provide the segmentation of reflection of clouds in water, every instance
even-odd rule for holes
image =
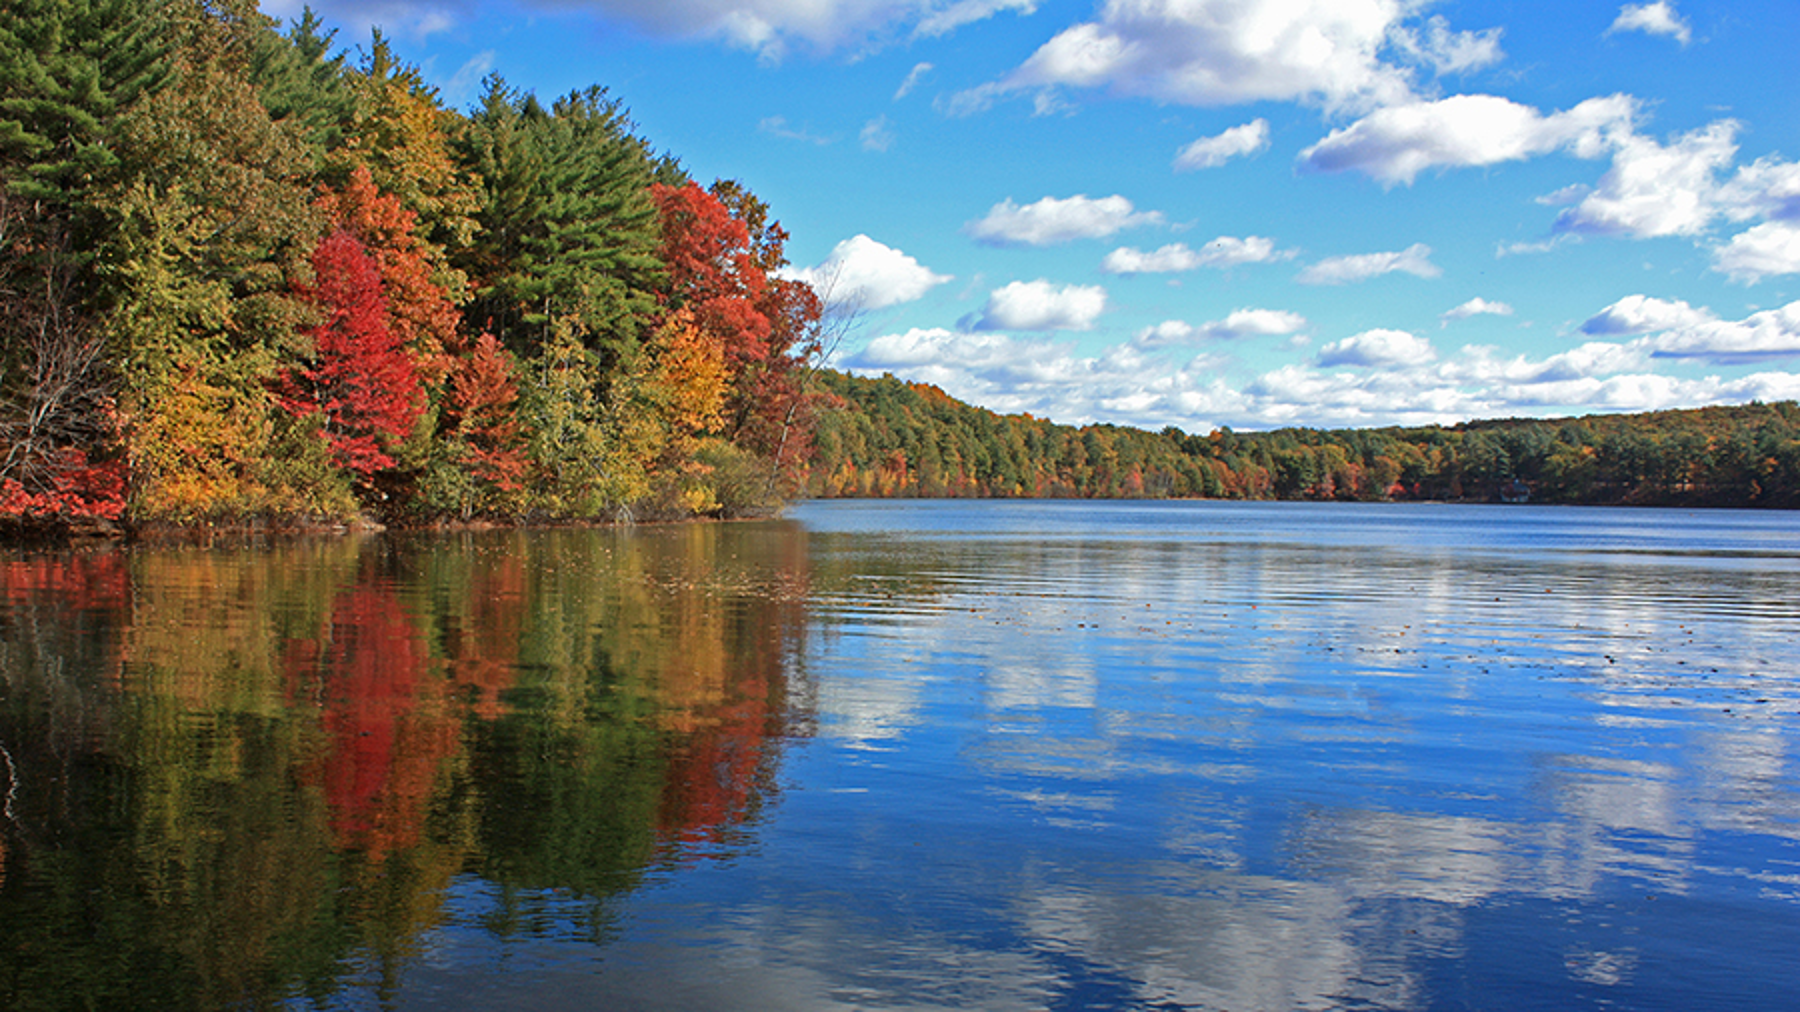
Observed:
[[[1130,1004],[1243,1010],[1298,1009],[1372,1001],[1380,1007],[1407,1007],[1417,1003],[1411,981],[1380,970],[1350,941],[1353,910],[1343,896],[1327,887],[1243,876],[1189,875],[1177,867],[1161,880],[1173,888],[1154,894],[1122,893],[1099,878],[1040,884],[1019,896],[1017,914],[1022,930],[1040,946],[1077,956],[1133,983]]]
[[[1077,658],[1059,657],[1052,651],[1043,651],[1039,657],[1010,658],[989,668],[983,679],[986,686],[988,707],[997,711],[1061,708],[1092,709],[1096,703],[1099,680],[1092,666]]]
[[[873,677],[847,678],[826,675],[819,678],[815,701],[820,722],[820,737],[840,739],[850,743],[870,743],[897,739],[916,723],[921,691],[919,683],[892,677]]]
[[[1355,898],[1416,899],[1456,905],[1469,904],[1516,885],[1519,879],[1512,828],[1466,817],[1422,816],[1370,811],[1336,810],[1305,813],[1291,829],[1292,869],[1303,878],[1328,882]]]
[[[1789,653],[1799,622],[1782,600],[1792,581],[1698,563],[1600,560],[1255,544],[1056,542],[916,547],[929,561],[933,587],[905,603],[906,621],[886,633],[916,661],[901,692],[884,685],[885,716],[842,722],[843,734],[903,736],[929,701],[932,721],[960,721],[958,757],[987,798],[1045,835],[1022,845],[1026,870],[1015,883],[984,883],[972,903],[1003,887],[1020,944],[1129,983],[1131,1000],[1250,1010],[1364,1002],[1403,1007],[1430,999],[1415,967],[1419,952],[1454,958],[1464,945],[1464,917],[1487,905],[1539,900],[1591,902],[1621,881],[1680,896],[1720,869],[1694,867],[1709,829],[1800,840],[1800,810],[1784,713],[1800,707]],[[1601,942],[1559,950],[1567,981],[1602,987],[1630,986],[1640,974],[1634,950]],[[1064,864],[1100,831],[1155,837],[1090,874]],[[889,681],[900,666],[890,660],[877,679],[845,666],[837,679]],[[1761,725],[1719,716],[1725,707],[1764,719]],[[839,710],[858,693],[835,688]]]
[[[1627,983],[1637,964],[1637,954],[1631,951],[1613,952],[1598,952],[1583,949],[1571,951],[1565,955],[1564,965],[1573,979],[1602,986],[1616,986]]]
[[[1711,828],[1760,833],[1800,841],[1800,795],[1795,792],[1787,738],[1775,728],[1763,726],[1736,730],[1718,730],[1699,738],[1704,757],[1697,769],[1704,788],[1696,802],[1696,820]]]

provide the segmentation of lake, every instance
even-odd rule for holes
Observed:
[[[193,546],[0,550],[0,1008],[47,1009],[1736,1009],[1791,1006],[1800,971],[1800,514],[1371,504],[840,501],[802,504],[779,521],[612,530],[401,534]]]

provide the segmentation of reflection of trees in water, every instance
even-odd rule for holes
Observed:
[[[14,793],[0,848],[0,1007],[258,1007],[287,994],[330,995],[354,972],[390,995],[423,930],[444,921],[446,887],[466,872],[491,880],[500,899],[479,921],[504,934],[554,930],[527,915],[540,893],[587,898],[586,933],[604,929],[606,898],[634,886],[650,863],[735,846],[774,790],[775,740],[786,733],[788,664],[798,654],[807,571],[802,536],[782,526],[732,526],[316,541],[243,551],[185,549],[20,556],[0,561],[0,744],[13,762],[0,767]]]

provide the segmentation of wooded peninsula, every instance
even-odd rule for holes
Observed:
[[[765,203],[736,181],[701,184],[639,133],[621,103],[597,86],[545,102],[492,76],[469,111],[455,111],[376,34],[352,56],[310,12],[284,27],[246,0],[13,0],[0,30],[0,534],[103,532],[218,525],[300,529],[354,524],[539,523],[756,515],[798,496],[991,496],[1432,499],[1792,507],[1800,504],[1800,415],[1793,403],[1548,421],[1514,420],[1407,429],[1189,434],[996,415],[923,385],[821,369],[832,326],[821,294],[786,270],[786,234]]]

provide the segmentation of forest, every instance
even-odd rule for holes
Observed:
[[[492,76],[469,111],[454,111],[378,34],[349,54],[310,12],[285,27],[260,13],[254,0],[10,0],[0,28],[0,512],[13,529],[216,524],[419,524],[447,520],[623,519],[764,511],[799,488],[818,399],[804,383],[817,348],[821,302],[808,285],[781,277],[786,234],[762,201],[736,181],[700,185],[638,133],[620,102],[596,86],[545,102]]]
[[[621,102],[598,85],[544,102],[492,75],[469,110],[455,110],[377,34],[350,52],[310,12],[285,26],[261,14],[254,0],[10,0],[0,37],[0,534],[109,533],[219,525],[271,528],[632,520],[763,514],[798,496],[996,496],[1425,499],[1792,507],[1800,504],[1793,403],[1558,420],[1503,420],[1411,429],[1154,432],[993,414],[920,384],[821,369],[834,324],[821,294],[784,271],[786,234],[766,203],[735,180],[702,185],[639,133]]]
[[[1401,500],[1498,501],[1507,499],[1547,503],[1800,508],[1800,407],[1792,402],[1548,420],[1524,419],[1478,421],[1449,426],[1336,430],[1298,428],[1238,433],[1224,427],[1202,436],[1168,428],[1156,433],[1111,425],[1063,426],[1028,415],[1004,416],[957,401],[936,387],[885,376],[873,379],[825,371],[820,384],[848,407],[821,415],[808,491],[818,497],[965,497],[1198,498],[1373,501]]]

